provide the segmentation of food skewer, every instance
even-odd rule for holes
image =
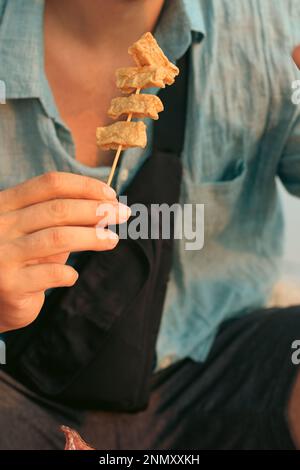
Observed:
[[[114,158],[112,167],[110,172],[109,177],[107,181],[107,185],[110,186],[112,186],[111,185],[115,171],[116,170],[119,159],[120,158],[123,147],[122,145],[119,145]],[[132,118],[133,113],[130,113],[127,118],[126,122],[130,122]],[[141,89],[139,88],[138,87],[135,94],[138,95],[140,94]]]
[[[117,69],[116,74],[116,87],[129,96],[124,98],[120,97],[114,98],[108,111],[108,115],[113,119],[117,119],[122,115],[127,115],[127,120],[119,121],[113,124],[103,127],[96,128],[97,145],[104,150],[115,149],[116,152],[113,163],[107,182],[109,186],[111,185],[122,151],[128,148],[137,147],[145,148],[147,143],[146,124],[140,120],[133,122],[131,118],[149,118],[157,120],[159,116],[158,115],[164,108],[159,96],[148,94],[140,94],[142,89],[151,88],[165,88],[166,85],[173,85],[175,78],[179,73],[179,69],[175,65],[170,62],[161,49],[152,34],[146,33],[128,49],[128,53],[133,56],[136,66]]]

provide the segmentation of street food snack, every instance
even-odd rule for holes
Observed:
[[[121,121],[113,124],[109,126],[101,127],[97,128],[97,143],[100,148],[104,150],[117,149],[120,145],[124,149],[132,147],[140,147],[144,148],[147,144],[146,125],[141,121],[135,122],[131,122]]]
[[[144,118],[150,118],[157,121],[159,117],[158,113],[162,112],[164,108],[163,104],[159,97],[154,95],[140,94],[134,94],[127,97],[119,97],[112,99],[110,107],[108,111],[108,115],[113,119],[118,119],[122,116],[132,114],[132,117],[141,119]]]
[[[142,121],[135,122],[131,122],[132,118],[145,118],[158,119],[158,113],[163,111],[164,107],[161,101],[157,96],[148,94],[140,94],[141,90],[148,88],[165,88],[166,85],[173,85],[176,76],[180,73],[178,67],[170,62],[161,49],[151,33],[147,32],[127,50],[134,59],[137,66],[133,67],[119,68],[116,72],[116,87],[124,93],[134,93],[127,97],[120,97],[112,99],[108,114],[112,119],[117,119],[127,114],[128,116],[126,121],[120,121],[108,126],[97,128],[96,134],[97,140],[97,145],[102,149],[106,150],[113,149],[117,150],[108,180],[106,184],[110,185],[122,150],[133,147],[139,147],[144,148],[147,143],[146,126]]]
[[[179,73],[179,69],[174,64],[173,65],[165,55],[155,39],[151,33],[147,32],[136,42],[130,47],[128,51],[130,55],[132,55],[137,65],[142,66],[151,66],[164,67],[166,70],[166,84],[171,85],[174,83],[175,78]]]
[[[144,67],[133,67],[121,68],[117,69],[116,74],[116,80],[117,88],[121,90],[124,93],[130,93],[138,89],[143,89],[155,87],[158,88],[165,88],[168,78],[168,71],[165,67],[151,66],[146,66]]]

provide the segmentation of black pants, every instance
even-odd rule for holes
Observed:
[[[151,401],[147,410],[134,414],[103,412],[79,411],[56,404],[33,393],[1,371],[0,378],[0,427],[1,431],[0,449],[62,449],[64,445],[63,435],[59,431],[59,425],[66,424],[76,428],[88,442],[96,448],[105,450],[122,449],[294,449],[287,422],[287,408],[292,388],[300,368],[292,363],[292,343],[300,337],[300,308],[264,310],[224,323],[206,362],[201,364],[186,359],[154,375]]]

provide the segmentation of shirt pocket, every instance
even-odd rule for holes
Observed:
[[[238,210],[239,204],[242,199],[242,194],[245,189],[245,184],[248,172],[248,166],[244,159],[240,157],[226,174],[222,180],[210,182],[195,182],[189,174],[184,171],[184,175],[182,185],[181,200],[183,204],[204,205],[204,233],[205,243],[221,234],[224,230],[231,222]]]

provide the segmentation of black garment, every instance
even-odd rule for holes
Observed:
[[[100,450],[125,449],[211,449],[290,450],[294,449],[287,422],[287,407],[293,385],[300,367],[292,364],[292,343],[300,337],[300,307],[285,309],[262,310],[238,319],[231,320],[223,324],[207,360],[202,364],[184,360],[153,375],[151,399],[147,410],[133,414],[110,412],[80,412],[45,399],[29,390],[4,373],[0,372],[0,449],[63,449],[64,439],[58,428],[62,423],[75,427],[89,443]]]

